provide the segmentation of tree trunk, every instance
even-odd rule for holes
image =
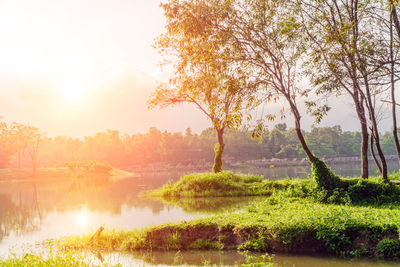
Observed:
[[[304,138],[303,134],[301,130],[301,126],[300,122],[301,118],[300,114],[295,104],[291,101],[290,97],[287,97],[288,102],[289,101],[291,108],[291,110],[295,120],[295,127],[296,133],[304,151],[306,153],[308,160],[312,163],[314,163],[315,159],[315,158],[308,146]]]
[[[360,122],[361,130],[361,177],[365,179],[368,179],[369,172],[368,167],[368,140],[369,136],[368,132],[367,121],[365,114],[364,106],[364,102],[362,98],[360,99],[358,94],[357,89],[354,89],[354,94],[352,95],[353,101],[355,105],[358,118]]]
[[[374,150],[374,141],[373,134],[371,134],[370,137],[370,148],[371,154],[375,163],[377,167],[380,172],[381,174],[382,172],[382,168],[377,158],[376,157]]]
[[[213,173],[217,173],[222,171],[223,162],[222,161],[222,155],[224,150],[224,146],[223,135],[224,129],[217,129],[218,141],[218,143],[216,144],[214,149],[215,153],[214,164],[212,170]]]
[[[361,177],[365,179],[368,179],[369,174],[368,163],[368,139],[369,137],[368,130],[366,122],[366,118],[362,123],[361,121]]]
[[[391,14],[390,19],[390,50],[391,70],[391,90],[392,110],[393,130],[393,136],[396,150],[398,158],[399,164],[400,162],[400,145],[398,137],[397,128],[396,106],[395,93],[394,67],[395,63],[394,61],[393,42],[393,15],[395,14]]]
[[[296,133],[304,151],[306,154],[308,159],[312,164],[315,160],[314,156],[307,145],[300,127],[300,122],[301,121],[297,120],[295,122],[295,127]]]
[[[363,77],[365,85],[367,100],[367,105],[369,113],[370,121],[371,121],[372,133],[375,143],[375,146],[377,150],[378,154],[380,158],[382,169],[381,173],[384,182],[388,182],[387,167],[387,165],[385,157],[381,148],[379,134],[377,126],[375,111],[371,96],[368,80],[367,76],[364,73]]]
[[[387,165],[386,160],[380,145],[379,136],[377,132],[377,130],[375,130],[374,133],[374,137],[378,154],[381,160],[382,166],[382,173],[381,171],[382,177],[384,182],[389,182],[388,177]]]

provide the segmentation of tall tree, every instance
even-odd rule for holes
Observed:
[[[389,60],[390,64],[390,80],[391,102],[392,112],[393,132],[394,143],[398,157],[399,162],[400,164],[400,144],[398,136],[397,117],[396,113],[396,109],[395,86],[395,63],[396,58],[395,49],[395,44],[393,28],[394,24],[398,26],[395,27],[400,27],[398,22],[397,13],[394,5],[393,0],[390,1],[391,5],[392,3],[389,24],[390,22],[389,29],[389,36],[390,34],[389,46],[390,56]],[[398,37],[400,37],[400,28],[398,28]]]
[[[229,23],[224,24],[220,23],[215,26],[218,30],[228,35],[233,47],[236,49],[238,56],[237,60],[245,63],[252,69],[252,73],[264,86],[264,93],[266,101],[278,98],[282,98],[293,116],[295,123],[295,130],[302,147],[310,162],[314,162],[315,158],[307,144],[301,129],[301,119],[302,115],[299,108],[301,101],[301,97],[307,96],[310,90],[304,90],[299,86],[298,71],[303,49],[299,44],[301,37],[298,26],[296,10],[291,7],[289,1],[277,0],[265,0],[259,1],[246,0],[242,1],[229,1],[230,5],[234,6],[230,12],[229,17]],[[314,110],[314,114],[320,119],[328,110],[327,106],[323,105],[318,107]],[[309,102],[309,106],[317,104]],[[227,5],[225,2],[221,1],[223,5]]]
[[[174,62],[174,74],[168,85],[164,84],[160,85],[149,101],[149,108],[157,106],[163,108],[169,106],[186,102],[194,105],[208,117],[217,133],[218,142],[215,147],[215,155],[213,172],[220,172],[222,168],[222,156],[225,146],[223,137],[225,129],[238,127],[242,123],[243,117],[250,103],[254,103],[249,90],[256,87],[256,83],[250,80],[245,68],[231,60],[234,51],[228,42],[224,42],[224,36],[209,26],[226,21],[225,13],[216,13],[212,2],[172,0],[162,5],[167,22],[167,32],[159,37],[156,42],[156,46],[164,56],[170,57]]]
[[[387,165],[380,144],[376,110],[375,111],[376,97],[380,90],[379,86],[375,86],[372,82],[378,75],[382,66],[377,67],[374,58],[375,48],[374,50],[375,33],[379,28],[373,17],[376,7],[371,1],[355,0],[346,1],[342,0],[325,0],[321,1],[313,0],[299,0],[299,4],[303,20],[302,26],[308,38],[307,44],[309,57],[310,75],[314,84],[319,87],[319,92],[334,92],[338,94],[348,94],[352,99],[361,125],[362,141],[361,149],[362,165],[362,178],[368,178],[368,161],[367,157],[368,147],[368,118],[371,125],[371,132],[380,160],[383,178],[387,181]]]

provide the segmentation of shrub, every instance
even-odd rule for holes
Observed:
[[[400,244],[399,240],[384,238],[386,239],[383,239],[377,244],[376,249],[376,253],[378,257],[390,258],[394,258],[399,256],[400,250]]]
[[[315,180],[316,181],[319,188],[324,189],[329,191],[341,186],[341,181],[339,177],[335,175],[325,163],[319,159],[320,158],[315,157],[315,161],[312,164],[312,173]]]
[[[378,204],[385,203],[391,203],[400,201],[400,187],[392,183],[386,183],[381,180],[375,179],[368,179],[368,180],[359,178],[349,179],[342,179],[335,175],[324,162],[315,157],[315,161],[312,165],[312,173],[318,187],[312,190],[311,194],[315,200],[325,203],[340,204],[358,203],[359,204],[374,203]]]

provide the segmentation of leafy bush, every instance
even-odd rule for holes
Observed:
[[[339,177],[335,175],[325,163],[319,159],[320,158],[315,157],[315,161],[312,164],[312,173],[315,180],[319,188],[327,190],[333,190],[339,187],[341,187],[341,181]]]
[[[360,204],[375,203],[377,204],[399,202],[400,200],[400,187],[392,183],[386,183],[379,179],[368,179],[368,180],[360,178],[346,179],[342,179],[335,175],[324,162],[315,157],[315,161],[312,165],[312,173],[317,185],[317,188],[312,189],[311,195],[319,202],[337,204],[346,204],[355,203]]]
[[[399,240],[384,238],[386,239],[383,239],[377,244],[376,248],[376,252],[377,256],[387,258],[394,258],[399,256],[400,254],[400,244]]]

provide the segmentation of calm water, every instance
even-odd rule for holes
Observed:
[[[94,232],[101,226],[110,229],[125,229],[140,228],[151,225],[192,219],[229,210],[238,210],[246,205],[255,198],[227,198],[209,201],[184,201],[175,205],[167,205],[158,200],[141,198],[140,193],[157,188],[170,180],[177,181],[182,173],[160,173],[158,174],[144,174],[119,180],[107,179],[89,179],[50,181],[10,182],[0,182],[0,256],[7,256],[12,251],[19,250],[23,247],[31,248],[38,242],[46,239],[69,235],[76,235]],[[199,265],[204,263],[231,266],[244,260],[243,255],[235,252],[187,252],[183,253],[144,253],[133,255],[110,254],[101,256],[112,262],[119,261],[129,266],[133,264],[141,266],[168,266],[179,264]],[[276,255],[272,260],[284,266],[318,266],[329,263],[329,266],[350,266],[354,261],[340,259]],[[277,167],[272,169],[254,169],[247,172],[262,174],[272,179],[280,177],[289,177],[306,176],[307,167],[289,167],[281,168]],[[357,266],[393,266],[391,262],[357,261]],[[335,170],[351,171],[350,166],[333,166]],[[392,169],[399,168],[392,165]],[[97,260],[96,254],[92,256]]]
[[[293,178],[297,177],[306,178],[310,172],[311,166],[291,166],[279,167],[270,168],[268,165],[264,168],[252,167],[248,168],[242,167],[236,167],[232,170],[239,171],[245,173],[254,173],[262,175],[267,178],[272,179],[280,179],[288,177]],[[353,163],[349,164],[345,163],[335,164],[330,165],[331,169],[335,171],[335,173],[344,177],[355,177],[360,176],[360,163]],[[397,172],[399,170],[399,166],[398,161],[388,161],[387,164],[389,173]],[[370,175],[378,175],[376,166],[373,162],[369,162],[369,171]]]

